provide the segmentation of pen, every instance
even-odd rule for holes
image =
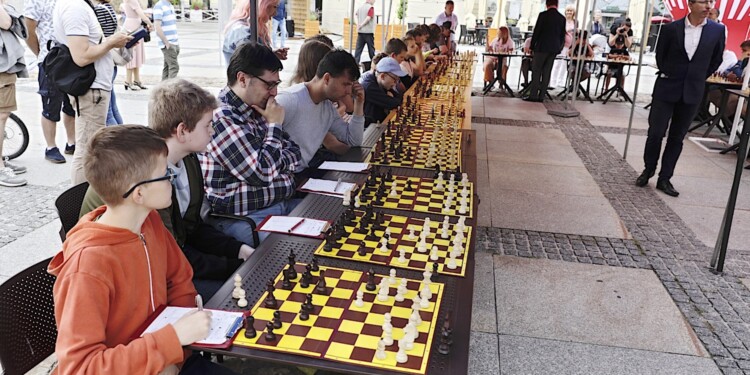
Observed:
[[[334,194],[337,191],[341,183],[341,178],[339,178],[336,184],[334,190]]]
[[[305,220],[303,217],[299,222],[295,224],[292,228],[288,230],[288,233],[291,233],[301,225]]]
[[[198,294],[197,296],[196,294],[195,300],[197,307],[199,311],[203,311],[203,302],[202,298],[200,294]]]

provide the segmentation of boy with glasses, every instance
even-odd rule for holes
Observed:
[[[208,151],[199,155],[203,172],[207,202],[213,212],[247,217],[259,224],[267,215],[288,215],[299,201],[291,199],[295,192],[294,172],[300,167],[302,158],[300,148],[281,127],[284,121],[284,110],[275,100],[282,65],[278,57],[268,47],[250,42],[237,48],[231,58],[227,70],[228,85],[219,93],[220,107],[214,112],[213,123],[216,132],[208,146]],[[252,232],[249,225],[243,221],[224,219],[210,219],[209,222],[222,232],[244,243],[252,243]],[[259,237],[263,239],[268,235],[262,232]]]
[[[161,305],[191,307],[196,305],[196,291],[191,281],[193,271],[179,247],[164,226],[156,211],[171,205],[173,172],[168,169],[168,149],[163,139],[153,129],[136,125],[124,125],[115,127],[103,128],[91,137],[84,164],[85,177],[107,204],[85,215],[69,233],[61,251],[50,262],[48,271],[57,277],[53,289],[56,322],[58,327],[56,349],[58,364],[57,372],[61,374],[86,373],[118,373],[141,374],[176,373],[180,371],[176,366],[186,360],[183,347],[205,338],[210,330],[211,312],[193,310],[174,323],[137,338],[133,335]],[[196,362],[213,367],[209,373],[227,373],[194,354],[182,367],[182,372],[187,374]]]
[[[402,95],[394,90],[400,79],[406,75],[396,60],[390,57],[383,57],[377,64],[374,72],[366,72],[360,79],[361,84],[365,91],[364,114],[368,124],[372,122],[382,122],[387,116],[388,112],[400,105],[402,101]]]
[[[193,281],[200,294],[206,299],[210,298],[255,249],[220,232],[202,221],[200,214],[205,195],[203,185],[203,178],[197,154],[205,151],[208,143],[214,133],[212,123],[213,112],[217,105],[215,97],[197,85],[182,79],[170,79],[159,84],[153,89],[149,103],[149,126],[165,139],[168,147],[168,165],[176,177],[173,184],[172,205],[159,211],[164,224],[173,236],[192,266],[194,276]],[[81,210],[81,216],[105,204],[91,187],[87,191]]]

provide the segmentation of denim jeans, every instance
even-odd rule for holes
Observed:
[[[119,112],[116,101],[115,95],[114,84],[113,84],[108,111],[107,115],[106,124],[107,126],[123,124],[123,120]],[[114,72],[112,80],[113,83],[117,75],[117,66],[114,67]]]
[[[218,230],[227,235],[233,237],[239,241],[255,247],[259,244],[253,244],[252,230],[249,224],[244,221],[209,217],[206,222],[213,226]],[[289,214],[301,201],[301,199],[290,199],[275,204],[271,206],[250,213],[247,217],[251,218],[256,224],[260,224],[268,215],[280,215],[284,216]],[[268,232],[258,232],[260,243],[267,238],[269,234]]]
[[[288,36],[286,24],[286,20],[278,20],[272,17],[272,31],[271,29],[272,36],[272,42],[273,48],[285,48],[285,42]],[[277,37],[278,39],[277,32],[280,26],[281,29],[280,34],[281,38],[281,42],[280,47],[277,47]]]

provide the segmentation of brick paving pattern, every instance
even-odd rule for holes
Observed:
[[[13,241],[58,218],[57,212],[54,206],[54,202],[58,195],[66,189],[69,184],[65,183],[52,187],[33,185],[15,188],[0,188],[0,209],[3,213],[0,217],[0,247],[4,246]]]

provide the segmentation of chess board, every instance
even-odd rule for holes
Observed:
[[[375,179],[375,185],[369,188],[364,186],[356,192],[362,206],[371,204],[375,207],[380,207],[388,209],[401,210],[451,216],[465,216],[469,218],[473,218],[473,206],[474,188],[473,183],[468,182],[467,210],[465,214],[459,212],[462,186],[460,181],[455,182],[454,198],[449,208],[445,209],[444,204],[449,193],[448,186],[448,181],[445,181],[443,190],[435,190],[436,180],[417,177],[393,176],[392,181],[385,181],[385,177],[369,177]],[[380,200],[375,199],[377,190],[379,185],[383,185],[384,193]],[[394,182],[396,186],[396,195],[391,197],[390,190]],[[407,182],[412,186],[411,191],[406,190]],[[355,204],[354,199],[351,204]]]
[[[422,229],[425,221],[420,219],[384,214],[383,230],[373,230],[374,237],[370,237],[368,230],[362,230],[361,219],[365,213],[361,211],[355,211],[356,217],[349,225],[345,225],[346,235],[331,245],[331,249],[327,250],[328,246],[325,240],[316,250],[315,255],[365,262],[398,268],[403,268],[422,271],[428,268],[432,270],[432,264],[438,264],[437,273],[456,276],[464,276],[470,243],[472,228],[467,225],[463,231],[464,237],[462,241],[463,252],[455,259],[457,267],[453,269],[447,268],[448,254],[452,247],[452,241],[457,229],[456,224],[449,224],[449,238],[442,238],[441,230],[443,223],[438,221],[430,221],[430,234],[426,236],[427,252],[418,252],[417,247]],[[381,251],[381,239],[385,234],[385,227],[390,230],[389,250],[385,252]],[[430,250],[434,244],[437,249],[437,260],[430,260]],[[399,249],[405,249],[406,263],[399,262]],[[360,255],[358,251],[363,240],[366,250],[365,255]],[[410,229],[414,230],[414,238],[409,237]]]
[[[265,307],[264,301],[268,293],[264,294],[251,310],[257,335],[251,339],[246,338],[244,327],[237,336],[233,344],[254,349],[283,352],[405,373],[425,374],[437,326],[437,318],[444,289],[444,284],[433,282],[429,286],[433,293],[428,307],[419,311],[423,322],[418,327],[419,335],[412,350],[407,351],[408,359],[407,363],[397,363],[395,358],[398,347],[397,341],[403,337],[403,330],[411,314],[412,299],[422,285],[420,280],[407,280],[407,291],[403,302],[395,301],[397,283],[389,286],[389,301],[382,302],[376,299],[377,292],[364,289],[368,274],[357,271],[320,266],[324,270],[328,293],[323,295],[313,293],[319,276],[319,272],[313,272],[313,283],[307,288],[302,288],[298,282],[306,266],[298,263],[295,267],[299,275],[292,282],[292,290],[283,289],[281,272],[274,281],[276,289],[273,293],[277,301],[277,309]],[[377,344],[383,334],[384,313],[391,313],[393,344],[386,347],[386,358],[382,360],[375,358]],[[274,330],[277,338],[273,341],[266,341],[264,328],[273,318],[273,313],[278,310],[281,314],[282,327]],[[298,317],[307,293],[312,293],[314,308],[305,322]],[[356,292],[360,289],[364,291],[364,307],[355,307]],[[376,284],[379,285],[382,276],[376,276]]]
[[[374,146],[370,156],[370,163],[383,166],[402,167],[420,169],[435,170],[437,163],[443,169],[454,170],[461,167],[462,158],[461,147],[462,133],[458,131],[444,130],[438,131],[433,129],[410,127],[405,138],[399,141],[395,131],[388,135],[389,132],[384,133],[380,141]],[[433,150],[433,156],[431,161],[429,156],[431,146]],[[401,144],[401,152],[396,147],[397,143]]]

